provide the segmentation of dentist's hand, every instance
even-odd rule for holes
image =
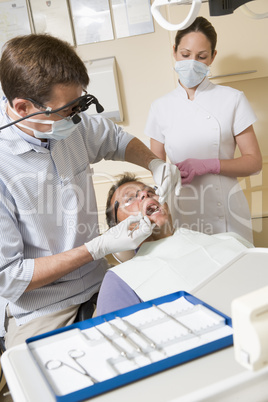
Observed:
[[[174,164],[167,163],[160,159],[153,159],[148,166],[151,171],[155,182],[158,187],[155,194],[159,195],[159,204],[163,204],[167,201],[168,193],[175,189],[175,195],[179,197],[181,186],[181,179],[180,172]]]
[[[215,174],[219,174],[220,172],[220,163],[219,159],[192,159],[190,158],[176,164],[176,165],[180,171],[182,179],[182,184],[189,184],[193,180],[195,176],[199,176],[210,173]]]
[[[142,217],[142,215],[140,214],[135,216],[130,216],[126,219],[110,229],[102,235],[97,237],[85,244],[89,252],[92,256],[94,260],[99,259],[109,254],[117,252],[136,249],[145,239],[151,235],[155,224],[152,224],[147,216]],[[139,222],[139,227],[132,232],[129,228],[131,224]]]

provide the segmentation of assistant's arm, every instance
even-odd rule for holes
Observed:
[[[254,130],[252,125],[236,136],[235,135],[235,140],[240,151],[241,156],[230,159],[222,159],[220,160],[216,158],[212,159],[196,159],[190,158],[176,164],[181,173],[182,179],[182,184],[189,184],[195,176],[201,176],[208,173],[217,174],[230,177],[245,177],[259,172],[262,167],[262,158],[261,154]]]
[[[236,142],[242,156],[232,159],[220,160],[220,174],[231,177],[245,177],[258,172],[262,169],[262,157],[261,153],[255,133],[252,125],[246,129],[235,137]]]

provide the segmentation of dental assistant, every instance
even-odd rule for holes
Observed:
[[[141,217],[131,217],[116,228],[99,235],[97,204],[92,180],[93,172],[91,165],[103,159],[132,162],[152,171],[163,203],[169,186],[179,192],[180,175],[176,167],[157,159],[153,153],[137,139],[112,122],[100,116],[89,116],[85,111],[93,102],[100,111],[100,105],[95,97],[86,93],[89,79],[85,65],[69,44],[49,35],[33,34],[10,39],[4,47],[0,63],[0,76],[2,88],[5,95],[1,103],[0,116],[0,135],[1,147],[0,170],[0,295],[6,307],[0,310],[0,336],[4,336],[7,348],[24,342],[26,338],[73,323],[81,304],[87,301],[98,291],[107,267],[105,255],[115,252],[134,249],[151,234],[152,228],[149,220]],[[128,229],[132,222],[139,222],[139,227],[132,236],[128,236]],[[161,186],[162,172],[165,166],[166,182]]]
[[[144,134],[150,136],[151,150],[160,158],[166,161],[166,157],[181,170],[182,188],[179,198],[170,197],[169,202],[175,226],[212,234],[223,232],[236,232],[252,243],[252,229],[250,212],[247,201],[236,177],[245,177],[260,171],[262,167],[262,158],[253,127],[256,117],[243,92],[226,86],[215,85],[207,78],[209,68],[217,54],[216,48],[217,36],[216,31],[209,21],[199,16],[188,28],[177,32],[173,49],[175,61],[175,69],[179,76],[179,80],[177,88],[154,102],[150,110]],[[240,152],[240,156],[234,157],[236,147]]]

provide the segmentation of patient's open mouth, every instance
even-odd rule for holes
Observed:
[[[154,204],[151,204],[147,206],[146,209],[146,215],[149,216],[153,215],[155,213],[160,211],[160,207]]]

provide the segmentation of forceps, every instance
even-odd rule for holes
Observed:
[[[69,356],[76,364],[82,371],[70,365],[69,364],[57,359],[50,360],[45,363],[45,365],[46,369],[50,370],[54,370],[60,368],[61,366],[65,366],[77,372],[90,378],[90,379],[94,384],[98,382],[82,365],[78,361],[78,359],[84,356],[85,352],[81,350],[75,349],[68,351]]]

